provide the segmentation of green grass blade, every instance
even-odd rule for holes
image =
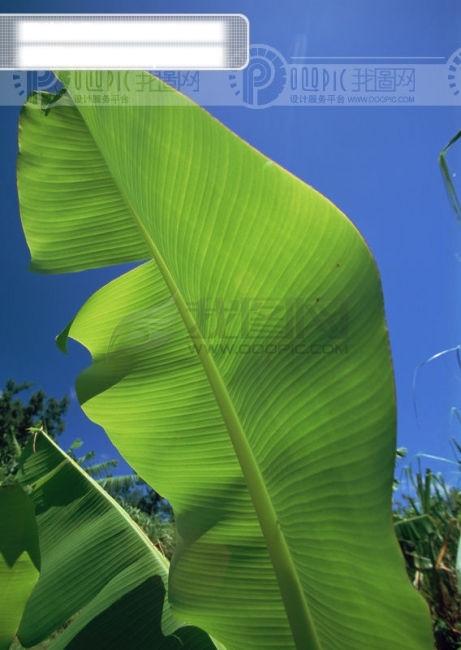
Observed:
[[[442,175],[450,202],[457,218],[461,220],[461,205],[455,188],[452,179],[446,159],[446,156],[449,150],[461,137],[461,131],[454,136],[441,152],[439,158],[439,164],[441,169]]]

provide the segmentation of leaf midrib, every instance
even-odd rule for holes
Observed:
[[[140,231],[167,286],[176,303],[180,315],[190,336],[196,343],[195,348],[208,379],[237,457],[264,537],[277,580],[295,645],[296,650],[322,650],[313,619],[292,556],[278,520],[277,515],[261,472],[220,372],[208,348],[204,337],[158,248],[128,199],[114,174],[91,129],[82,115],[84,121],[132,219]]]

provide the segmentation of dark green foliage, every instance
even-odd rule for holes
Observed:
[[[31,392],[32,384],[26,382],[19,384],[9,379],[0,393],[0,483],[15,476],[18,468],[18,461],[21,451],[31,434],[29,430],[41,425],[54,440],[65,430],[64,417],[69,405],[68,396],[59,400],[48,396],[42,391]],[[95,480],[114,498],[125,508],[129,510],[135,520],[155,543],[161,542],[166,554],[170,554],[174,537],[171,531],[173,517],[171,508],[167,502],[135,474],[124,476],[114,476],[112,471],[118,464],[117,459],[94,464],[95,452],[91,451],[81,456],[77,456],[76,451],[83,443],[77,439],[67,453]],[[159,532],[163,526],[165,531]]]
[[[114,487],[109,486],[108,490],[111,495],[119,500],[123,504],[134,506],[144,514],[148,516],[158,515],[165,519],[171,519],[173,515],[171,507],[167,500],[160,495],[141,479],[137,476],[137,481],[132,485],[120,490],[114,490]]]
[[[17,459],[22,448],[30,436],[29,429],[40,424],[45,428],[53,439],[63,432],[65,427],[63,419],[69,405],[69,398],[66,396],[59,400],[48,396],[41,390],[29,394],[26,399],[22,399],[21,393],[30,393],[33,384],[27,383],[17,384],[10,378],[0,392],[0,482],[8,477],[14,476],[17,470]]]
[[[176,542],[175,525],[172,516],[166,517],[159,513],[146,514],[138,506],[121,501],[121,505],[134,521],[144,532],[154,545],[170,560],[173,554]]]
[[[103,463],[102,465],[95,465],[88,467],[82,466],[113,498],[117,500],[124,509],[158,549],[170,560],[174,550],[176,538],[173,512],[170,504],[157,493],[138,476],[134,474],[122,476],[112,476]]]
[[[420,471],[413,473],[411,469],[407,468],[412,494],[404,497],[405,504],[400,504],[394,514],[395,529],[405,560],[408,575],[416,589],[422,594],[429,606],[432,618],[434,633],[438,650],[458,650],[461,646],[461,599],[458,589],[456,571],[456,558],[461,526],[461,492],[455,488],[447,486],[442,476],[433,474],[428,468],[424,474]]]
[[[161,521],[172,524],[173,514],[170,504],[147,484],[137,474],[119,475],[113,476],[112,469],[117,467],[118,461],[114,459],[94,464],[94,460],[96,455],[94,451],[88,452],[82,456],[77,456],[74,451],[82,446],[83,442],[77,439],[66,453],[74,460],[109,494],[121,504],[124,509],[134,513],[133,517],[138,524],[148,532],[145,527],[138,519],[148,523],[151,518],[157,518]],[[153,537],[148,533],[149,537],[154,541]]]

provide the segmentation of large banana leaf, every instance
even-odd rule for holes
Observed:
[[[26,603],[39,577],[40,567],[40,555],[37,526],[32,502],[19,485],[0,486],[0,650],[8,650],[13,639],[17,632]]]
[[[52,645],[53,650],[84,648],[98,650],[120,647],[199,650],[216,648],[206,634],[196,628],[184,627],[174,619],[165,600],[168,563],[117,503],[101,488],[42,431],[26,447],[21,458],[20,481],[31,489],[31,510],[35,506],[42,556],[42,569],[40,578],[26,606],[19,630],[20,641],[28,647],[39,642],[73,618],[72,622]]]
[[[145,261],[92,296],[59,339],[64,348],[67,334],[90,349],[94,362],[77,380],[77,393],[87,415],[102,426],[133,468],[173,504],[179,541],[169,573],[168,597],[179,618],[205,629],[230,650],[254,649],[343,650],[427,650],[433,647],[427,609],[408,581],[391,522],[391,493],[395,444],[395,411],[393,377],[379,276],[368,247],[350,221],[327,199],[238,138],[199,107],[166,87],[149,96],[148,106],[134,105],[141,88],[149,88],[149,75],[135,72],[124,75],[125,106],[73,105],[82,80],[68,72],[60,75],[68,91],[51,110],[49,96],[32,96],[21,113],[18,185],[22,219],[32,257],[32,269],[45,273],[74,271],[129,261]]]

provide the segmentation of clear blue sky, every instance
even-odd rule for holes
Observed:
[[[430,357],[461,342],[459,326],[461,231],[447,200],[437,162],[439,151],[461,127],[461,99],[458,106],[273,106],[257,110],[243,105],[207,109],[256,147],[322,192],[340,207],[359,228],[375,256],[381,274],[395,370],[398,401],[398,445],[407,447],[411,456],[420,452],[454,459],[449,442],[454,435],[461,441],[461,425],[452,414],[452,408],[461,408],[461,372],[453,352],[420,368],[415,395],[420,420],[416,421],[413,405],[413,375],[416,367]],[[187,2],[103,1],[80,2],[69,0],[65,12],[147,12],[156,13],[227,12],[247,14],[251,27],[251,41],[277,49],[287,61],[293,56],[355,58],[361,66],[368,57],[447,58],[461,46],[461,6],[453,0],[350,0],[324,0],[269,2]],[[0,384],[10,377],[18,381],[31,381],[51,395],[70,394],[77,373],[89,362],[87,353],[73,344],[67,357],[58,351],[53,340],[88,296],[103,283],[120,272],[116,269],[65,276],[38,276],[27,272],[29,256],[20,225],[15,184],[18,107],[0,107],[1,259]],[[99,429],[85,419],[73,397],[63,446],[80,436],[85,442],[84,450],[96,449],[101,458],[116,456]],[[62,12],[62,2],[3,0],[0,12]],[[453,169],[461,178],[460,153],[451,158]],[[430,462],[431,468],[444,469],[442,463]],[[456,472],[449,480],[457,481]]]

